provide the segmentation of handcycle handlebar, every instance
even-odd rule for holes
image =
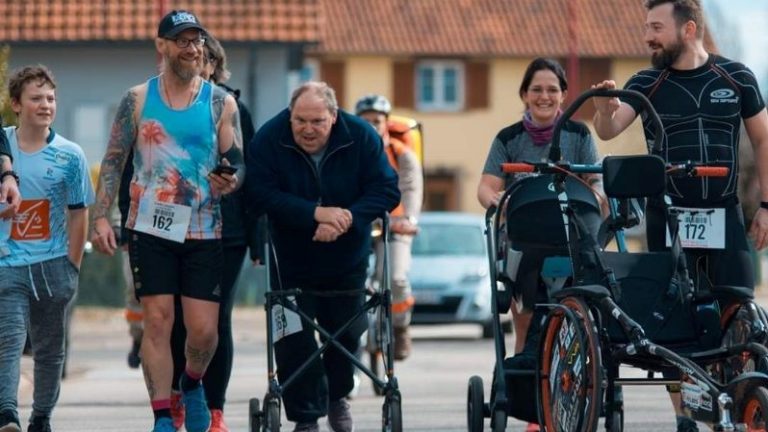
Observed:
[[[602,164],[572,164],[564,162],[553,163],[551,162],[516,162],[514,163],[502,163],[501,168],[504,173],[533,173],[548,174],[567,173],[582,174],[597,173],[603,173]],[[688,161],[681,163],[667,163],[665,170],[668,176],[679,177],[726,177],[729,173],[729,168],[725,166],[710,165],[697,162]]]
[[[713,166],[700,164],[688,161],[684,163],[671,164],[667,164],[667,174],[671,176],[703,177],[726,177],[729,173],[729,168],[724,166]]]
[[[561,159],[560,138],[561,132],[565,122],[569,120],[581,106],[587,100],[594,97],[619,97],[632,98],[637,100],[641,103],[643,110],[648,116],[655,129],[655,138],[653,148],[653,152],[658,154],[662,151],[663,124],[658,114],[650,102],[644,94],[634,90],[612,89],[592,89],[583,93],[570,104],[560,117],[555,126],[549,157],[551,161],[557,162]]]
[[[599,164],[573,164],[562,162],[555,163],[549,162],[517,162],[515,163],[502,163],[501,168],[504,173],[538,173],[543,174],[566,173],[575,173],[579,174],[596,173],[602,173],[602,166]]]

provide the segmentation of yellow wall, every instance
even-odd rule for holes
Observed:
[[[523,112],[523,105],[517,93],[524,71],[531,59],[497,59],[491,62],[489,82],[490,88],[490,106],[486,109],[455,113],[424,113],[411,110],[395,110],[396,114],[413,117],[422,122],[424,129],[425,170],[433,170],[444,168],[457,171],[459,178],[459,210],[481,213],[482,209],[476,199],[476,189],[491,142],[500,129],[520,120]],[[380,93],[392,98],[392,60],[384,57],[352,57],[347,59],[345,83],[345,101],[339,101],[345,109],[352,108],[357,98],[368,93]],[[628,154],[645,152],[639,119],[624,133],[610,142],[602,142],[595,136],[601,154]],[[612,74],[621,88],[632,74],[648,65],[644,60],[619,60],[614,62]]]
[[[597,144],[600,155],[618,155],[641,154],[646,152],[646,146],[642,131],[642,126],[639,116],[627,130],[612,140],[608,141],[603,141],[593,132],[593,136]],[[631,76],[640,70],[649,67],[649,61],[644,59],[638,59],[634,60],[614,60],[611,75],[616,82],[618,88],[623,88],[625,84]]]
[[[392,95],[392,72],[391,59],[384,57],[352,57],[347,59],[346,63],[345,94],[345,100],[339,102],[343,108],[353,112],[354,105],[359,98],[367,94],[373,93],[385,95],[391,99]]]

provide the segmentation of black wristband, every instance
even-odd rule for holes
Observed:
[[[761,201],[760,203],[760,207],[763,209],[768,209],[768,202],[764,201]]]
[[[20,184],[20,180],[18,175],[13,171],[12,170],[8,170],[1,173],[0,174],[0,184],[4,181],[6,176],[11,176],[15,179],[17,186]]]

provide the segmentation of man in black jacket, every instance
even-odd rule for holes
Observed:
[[[359,310],[364,300],[364,284],[371,245],[371,221],[398,205],[400,198],[396,175],[387,162],[381,139],[371,127],[361,119],[338,109],[334,90],[322,82],[307,82],[293,93],[290,106],[265,124],[257,133],[246,154],[246,193],[254,209],[266,212],[270,220],[269,229],[276,259],[271,272],[274,289],[301,288],[302,292],[295,300],[301,309],[332,334]],[[345,397],[353,387],[353,365],[345,355],[331,348],[282,393],[287,417],[297,423],[295,431],[318,431],[317,419],[326,415],[334,432],[353,431],[353,423]],[[284,382],[317,348],[313,330],[290,324],[290,318],[288,328],[276,335],[276,357],[280,381]],[[337,340],[350,352],[355,352],[366,323],[362,318]]]

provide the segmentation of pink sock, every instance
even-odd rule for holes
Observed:
[[[170,409],[170,399],[162,399],[160,400],[152,400],[151,402],[151,406],[153,411],[157,411],[163,409]]]
[[[202,379],[203,373],[197,373],[193,371],[187,366],[185,370],[186,375],[194,381],[199,381]]]

